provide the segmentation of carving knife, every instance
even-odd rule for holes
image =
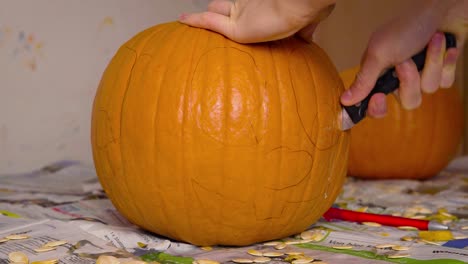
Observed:
[[[348,106],[343,106],[340,117],[340,122],[342,130],[348,130],[362,120],[366,115],[366,113],[370,99],[374,94],[379,93],[389,94],[398,88],[400,83],[395,70],[395,67],[388,70],[380,77],[378,79],[375,85],[369,94],[365,99],[358,103],[354,105]],[[411,58],[417,66],[418,71],[421,71],[424,67],[426,56],[427,47]],[[444,33],[446,41],[446,50],[452,47],[456,47],[456,37],[451,33]]]

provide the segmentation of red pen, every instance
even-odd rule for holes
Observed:
[[[449,230],[448,226],[436,222],[425,220],[407,218],[389,215],[374,214],[370,213],[359,212],[343,209],[331,207],[323,216],[327,221],[334,220],[341,220],[355,222],[373,222],[378,223],[382,225],[398,227],[401,226],[409,226],[414,227],[420,230]]]

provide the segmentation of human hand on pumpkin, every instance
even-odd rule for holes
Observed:
[[[206,12],[190,14],[182,14],[179,19],[180,22],[193,26],[208,29],[220,33],[233,40],[242,43],[248,43],[261,42],[280,39],[296,34],[296,33],[307,41],[311,41],[313,33],[317,25],[331,13],[334,7],[335,0],[239,0],[235,1],[225,0],[216,0],[211,1]]]
[[[369,94],[380,74],[394,64],[400,83],[400,87],[396,92],[404,109],[413,109],[419,106],[422,100],[422,92],[433,93],[440,87],[445,88],[452,86],[455,78],[456,62],[467,33],[468,13],[468,0],[438,1],[424,1],[411,2],[415,5],[410,7],[405,14],[400,15],[378,29],[371,37],[361,63],[361,68],[349,90],[342,95],[341,99],[342,105],[352,105],[361,101]],[[386,99],[384,94],[376,94],[370,99],[367,114],[373,117],[383,117],[386,113]],[[428,44],[425,67],[420,75],[415,66],[410,57],[423,49]],[[457,38],[457,48],[445,49],[445,39],[444,34],[438,31],[445,31],[454,33]]]

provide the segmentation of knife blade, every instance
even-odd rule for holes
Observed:
[[[365,118],[370,99],[374,94],[379,93],[389,94],[397,89],[400,83],[396,73],[395,67],[392,67],[379,77],[375,85],[367,97],[357,104],[349,106],[342,106],[342,110],[339,117],[342,131],[347,130],[351,128],[363,119]],[[424,49],[412,57],[413,62],[415,63],[419,73],[424,67],[426,57],[427,45]],[[446,45],[446,49],[456,47],[456,38],[454,34],[445,32]]]

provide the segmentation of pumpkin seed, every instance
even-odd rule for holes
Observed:
[[[221,264],[217,261],[205,259],[201,259],[199,260],[193,261],[199,264]]]
[[[213,250],[213,248],[209,246],[205,246],[200,248],[205,251],[209,251]]]
[[[274,245],[275,249],[279,250],[283,249],[288,245],[285,243],[281,243],[277,244],[275,247]]]
[[[10,239],[5,238],[1,238],[0,241],[0,243],[3,243],[8,241]]]
[[[34,261],[30,264],[54,264],[58,263],[59,260],[57,259],[51,259],[49,260],[42,260],[38,261]]]
[[[375,248],[380,249],[391,248],[397,245],[393,244],[378,244],[380,245],[376,245]]]
[[[427,217],[424,215],[415,215],[410,218],[414,219],[424,219]]]
[[[293,245],[298,244],[307,243],[307,241],[309,242],[312,240],[290,240],[283,242],[287,245]]]
[[[249,254],[255,256],[261,256],[259,257],[263,256],[263,253],[257,250],[253,249],[250,249],[246,252]]]
[[[120,262],[116,257],[104,255],[100,255],[96,261],[96,264],[120,264]]]
[[[456,240],[461,239],[467,239],[468,237],[468,236],[464,235],[457,235],[452,238]]]
[[[314,231],[310,230],[306,231],[305,231],[300,234],[300,238],[305,240],[306,239],[312,239],[313,235],[314,235]]]
[[[441,212],[439,213],[443,216],[450,217],[455,217],[455,216],[447,212]]]
[[[312,241],[320,241],[325,235],[321,230],[315,229],[317,230],[311,230],[302,232],[301,235],[301,239],[304,240],[303,242],[303,243],[307,243],[308,242],[304,242],[305,241],[311,242]]]
[[[468,226],[463,226],[462,225],[461,230],[468,230]]]
[[[299,256],[300,255],[304,255],[304,253],[302,252],[287,252],[284,254],[291,255],[298,255]]]
[[[283,243],[279,241],[271,241],[263,243],[263,245],[268,246],[275,246],[280,243]]]
[[[393,250],[400,251],[406,251],[410,249],[409,247],[396,245],[392,247]]]
[[[329,264],[327,262],[321,261],[314,261],[313,264]]]
[[[407,254],[391,254],[386,256],[388,257],[386,258],[394,259],[408,257],[411,255]]]
[[[414,237],[408,236],[404,236],[400,238],[401,240],[406,241],[413,241],[416,239]]]
[[[231,260],[236,263],[253,263],[253,260],[249,259],[242,258],[239,258]]]
[[[34,251],[39,253],[51,251],[56,249],[56,247],[46,247],[42,246],[42,247],[34,249]]]
[[[368,207],[366,206],[362,207],[361,207],[356,210],[356,211],[361,212],[366,212],[368,209]]]
[[[419,230],[415,227],[409,226],[400,226],[396,228],[399,228],[397,229],[410,231],[415,230]]]
[[[277,252],[266,252],[262,254],[264,255],[262,256],[269,257],[277,257],[285,255],[283,254],[285,253]]]
[[[448,225],[454,221],[451,219],[445,219],[447,220],[443,220],[440,222],[444,225]]]
[[[381,224],[374,222],[362,222],[362,224],[367,226],[378,227],[382,226]]]
[[[256,257],[258,258],[254,258],[253,261],[256,263],[265,263],[271,261],[271,258],[267,257]]]
[[[44,244],[43,247],[57,247],[68,243],[67,241],[63,240],[59,240],[55,241],[51,241]]]
[[[19,240],[26,239],[30,238],[30,236],[23,234],[11,234],[13,235],[9,235],[5,237],[6,239],[11,240]]]
[[[429,209],[425,207],[420,207],[418,211],[419,213],[424,214],[432,214],[432,210]]]
[[[411,218],[417,214],[414,212],[410,212],[412,213],[405,212],[403,215],[403,217],[407,218]]]
[[[334,246],[331,248],[338,249],[351,249],[354,247],[350,246]]]
[[[29,261],[29,260],[26,254],[22,252],[13,252],[9,253],[8,257],[11,262],[21,262],[28,263]]]
[[[137,246],[140,248],[146,248],[148,245],[145,243],[141,242],[137,242]]]
[[[311,262],[315,260],[314,259],[310,257],[307,257],[298,259],[292,261],[292,264],[306,264]]]
[[[303,255],[289,255],[285,257],[284,260],[286,262],[292,262],[292,261],[303,257]]]
[[[317,232],[313,238],[311,239],[316,242],[320,241],[325,237],[325,233],[321,232]]]
[[[423,239],[419,239],[418,241],[428,244],[440,246],[441,244],[431,241]]]

